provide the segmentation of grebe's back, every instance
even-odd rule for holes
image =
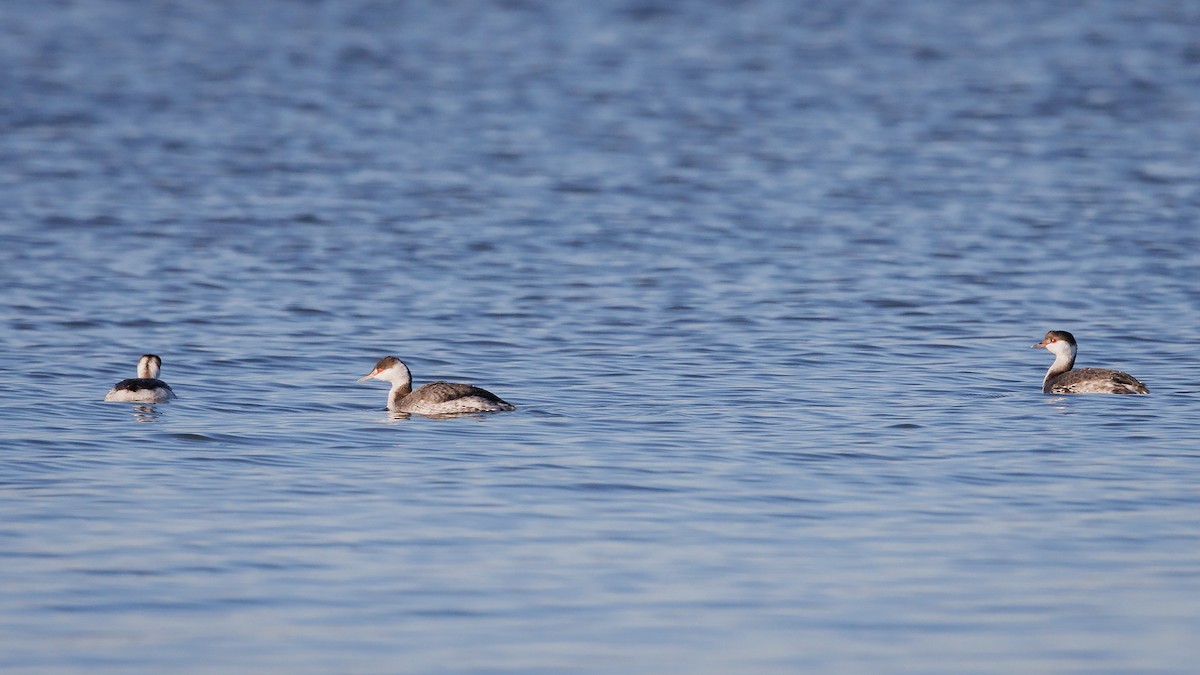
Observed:
[[[137,368],[137,377],[119,381],[105,396],[103,400],[111,402],[161,403],[176,397],[170,386],[158,378],[158,374],[161,367],[161,358],[153,354],[145,354],[140,357]]]

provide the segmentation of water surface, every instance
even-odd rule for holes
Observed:
[[[1200,172],[1200,14],[1179,3],[788,3],[601,3],[588,8],[539,2],[142,5],[91,0],[0,7],[0,281],[0,666],[7,672],[557,673],[562,672],[1185,673],[1200,656],[1200,455],[1196,442]],[[382,383],[355,383],[385,353],[406,359],[418,380],[469,380],[520,406],[514,413],[446,420],[389,418]],[[1051,328],[1075,333],[1082,365],[1127,369],[1152,389],[1150,397],[1046,397],[1038,389],[1051,356],[1028,348]],[[151,407],[100,402],[145,351],[159,354],[178,401]]]

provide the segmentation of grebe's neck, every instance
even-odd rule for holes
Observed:
[[[144,355],[138,360],[137,371],[137,378],[154,379],[158,377],[161,362],[158,356],[152,355]]]
[[[1077,346],[1066,342],[1058,342],[1049,349],[1055,354],[1055,361],[1049,368],[1043,382],[1043,391],[1047,394],[1050,382],[1055,378],[1064,373],[1072,369],[1075,361],[1077,352]]]
[[[391,383],[391,387],[388,399],[388,409],[395,410],[399,408],[399,402],[412,391],[412,383],[411,372],[403,362],[393,358],[394,363],[381,372],[376,377]]]
[[[399,408],[399,402],[406,396],[412,392],[411,382],[411,378],[407,378],[403,380],[393,382],[389,393],[388,406],[388,410],[395,410]]]

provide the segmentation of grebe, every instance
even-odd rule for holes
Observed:
[[[1048,370],[1043,382],[1043,393],[1067,394],[1074,393],[1147,394],[1149,390],[1145,385],[1127,373],[1116,370],[1093,368],[1072,370],[1077,355],[1077,343],[1072,334],[1066,331],[1051,331],[1047,333],[1041,342],[1032,346],[1032,348],[1044,347],[1057,357]]]
[[[426,415],[445,415],[463,413],[509,411],[516,407],[488,391],[469,384],[438,382],[427,383],[413,392],[410,369],[395,356],[385,356],[378,361],[371,372],[358,380],[378,379],[392,384],[388,399],[387,409],[394,412],[415,413]]]
[[[153,354],[145,354],[140,357],[137,367],[137,378],[121,380],[105,396],[103,400],[113,402],[162,403],[176,397],[169,385],[157,378],[161,365],[161,358]]]

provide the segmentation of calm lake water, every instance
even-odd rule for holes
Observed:
[[[1187,673],[1200,659],[1200,45],[1200,8],[1180,2],[600,2],[78,2],[0,4],[0,669],[7,673]],[[355,383],[384,354],[404,357],[418,380],[472,381],[519,405],[517,412],[446,420],[389,418],[382,382]],[[1039,386],[1051,355],[1029,349],[1050,328],[1075,333],[1082,365],[1126,369],[1151,387],[1151,396],[1044,397]],[[100,400],[146,351],[159,354],[179,400],[151,408]]]

